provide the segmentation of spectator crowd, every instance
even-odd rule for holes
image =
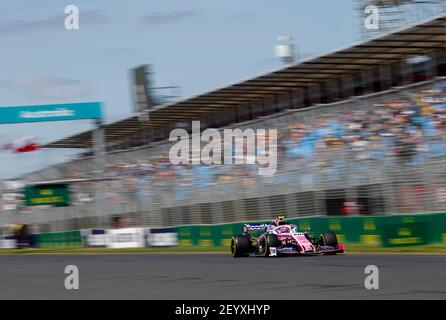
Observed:
[[[397,92],[357,103],[353,100],[339,106],[321,107],[320,112],[310,111],[302,111],[294,112],[292,117],[284,115],[276,127],[272,121],[268,126],[277,128],[279,136],[278,149],[278,173],[272,178],[259,177],[257,165],[172,165],[168,159],[169,150],[168,146],[163,152],[148,153],[147,158],[138,157],[131,161],[118,161],[108,164],[105,171],[105,178],[112,178],[107,182],[106,197],[110,203],[118,203],[123,200],[123,193],[144,197],[150,195],[154,190],[168,193],[177,201],[186,201],[191,192],[207,188],[212,185],[229,186],[235,184],[243,186],[253,186],[264,178],[268,183],[279,184],[291,180],[296,183],[303,183],[313,178],[315,174],[325,175],[330,179],[337,179],[344,166],[359,165],[366,161],[378,161],[384,165],[392,164],[403,165],[418,165],[435,158],[446,156],[446,82],[440,82],[425,87],[402,92]],[[60,179],[87,178],[93,176],[93,172],[87,170],[71,169],[70,164],[66,164],[66,169]],[[82,185],[78,191],[78,200],[87,202],[93,199]],[[325,108],[331,108],[327,113]]]

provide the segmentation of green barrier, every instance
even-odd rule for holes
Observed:
[[[349,244],[359,244],[374,247],[393,247],[422,245],[434,243],[446,243],[446,213],[433,213],[431,214],[407,215],[336,217],[308,217],[288,219],[292,224],[296,224],[301,232],[310,229],[316,233],[331,230],[337,233],[339,242]],[[178,230],[180,247],[229,247],[232,236],[242,233],[243,222],[229,224],[180,226]],[[41,248],[61,248],[76,247],[81,245],[81,231],[71,231],[69,232],[59,232],[36,234],[36,245]],[[253,224],[267,223],[270,221],[253,221]]]
[[[81,245],[81,235],[80,231],[70,231],[68,232],[57,232],[36,234],[36,243],[37,247],[42,248],[58,248],[77,247]]]
[[[343,243],[359,244],[368,246],[385,247],[410,246],[446,242],[446,213],[434,213],[430,214],[406,215],[339,217],[319,217],[297,218],[288,219],[292,224],[296,224],[299,230],[304,231],[310,228],[314,233],[329,230],[337,232],[339,241]],[[216,247],[229,246],[232,236],[242,232],[243,223],[230,223],[232,224],[189,226],[178,226],[180,246]],[[250,223],[266,223],[269,221],[255,221]]]
[[[411,224],[388,225],[383,228],[383,246],[386,247],[411,246],[418,245],[422,245],[430,243],[428,233],[429,235],[429,225],[426,223],[413,223]]]

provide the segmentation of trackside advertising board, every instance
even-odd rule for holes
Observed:
[[[143,228],[125,228],[123,229],[117,229],[107,230],[108,240],[109,241],[107,246],[110,248],[140,248],[145,247],[144,230]]]
[[[109,236],[107,235],[107,231],[102,229],[83,229],[85,230],[81,230],[82,244],[87,247],[107,247],[109,243]]]
[[[404,224],[390,225],[384,226],[383,231],[383,246],[387,247],[410,246],[423,245],[428,243],[428,235],[430,231],[429,225],[426,223],[413,223],[409,224]]]
[[[178,233],[176,228],[151,228],[146,230],[146,245],[149,247],[164,247],[175,246],[179,245],[179,240]]]
[[[161,247],[166,247],[179,245],[178,233],[176,228],[126,228],[124,229],[87,229],[81,231],[82,240],[82,244],[87,247],[98,247],[121,248]]]
[[[17,248],[17,240],[12,238],[0,238],[0,249],[13,249]]]
[[[102,104],[99,102],[87,102],[85,103],[55,104],[51,105],[22,106],[6,107],[0,107],[0,124],[28,123],[39,122],[64,121],[90,119],[102,119]]]
[[[24,192],[25,202],[26,206],[37,206],[48,205],[57,207],[66,206],[70,206],[70,194],[68,185],[64,184],[52,184],[54,185],[31,186],[25,187]]]

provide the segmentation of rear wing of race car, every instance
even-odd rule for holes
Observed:
[[[244,224],[243,228],[243,232],[247,233],[250,232],[257,231],[261,231],[265,230],[268,226],[268,224]]]

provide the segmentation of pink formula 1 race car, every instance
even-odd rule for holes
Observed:
[[[252,255],[268,257],[284,255],[333,255],[339,253],[344,253],[344,244],[339,244],[336,234],[331,231],[322,232],[319,237],[309,231],[303,232],[297,232],[297,226],[285,221],[283,217],[279,217],[268,224],[261,224],[255,225],[245,224],[243,228],[243,234],[234,236],[231,241],[231,252],[234,257],[246,257]],[[260,232],[259,236],[253,237],[251,233]]]

